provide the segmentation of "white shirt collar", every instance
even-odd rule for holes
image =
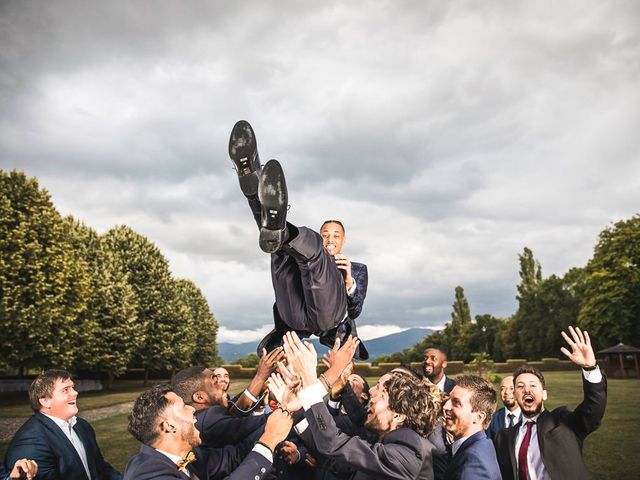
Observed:
[[[171,461],[177,465],[182,459],[182,457],[178,455],[176,455],[157,449],[156,449],[158,452],[163,454],[168,457]]]
[[[75,416],[71,417],[68,421],[45,413],[43,412],[39,412],[41,413],[45,416],[49,418],[56,423],[59,427],[63,429],[68,429],[70,425],[71,427],[72,428],[73,428],[77,422],[77,417]]]
[[[522,415],[522,410],[518,407],[512,412],[507,408],[505,406],[505,424],[508,424],[509,415],[511,414],[514,415],[514,425],[518,423]]]

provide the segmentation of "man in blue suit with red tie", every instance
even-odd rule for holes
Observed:
[[[350,335],[357,336],[355,320],[361,313],[368,286],[368,274],[366,265],[350,261],[341,251],[346,238],[343,224],[336,220],[328,220],[323,223],[319,233],[309,228],[296,226],[286,221],[288,205],[288,194],[284,173],[278,160],[271,160],[262,166],[259,159],[255,134],[250,124],[240,120],[233,128],[229,143],[229,153],[239,178],[240,185],[260,230],[259,245],[264,252],[271,254],[271,274],[275,297],[273,311],[275,328],[260,343],[257,350],[260,356],[264,347],[268,352],[279,346],[286,331],[294,330],[302,337],[318,334],[321,343],[332,348],[336,337],[344,341]],[[356,358],[367,359],[368,353],[362,342],[355,354]]]
[[[6,454],[5,465],[12,465],[19,459],[27,458],[35,460],[38,465],[38,479],[51,480],[120,480],[121,476],[103,457],[97,443],[94,430],[86,420],[76,417],[78,411],[77,402],[78,393],[74,388],[74,384],[68,371],[61,370],[48,370],[36,378],[30,386],[29,393],[31,406],[35,413],[16,433],[9,446]]]

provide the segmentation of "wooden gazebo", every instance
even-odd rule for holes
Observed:
[[[611,378],[626,378],[631,377],[640,378],[639,358],[640,354],[640,349],[620,343],[619,344],[609,348],[597,352],[597,358],[600,365],[604,370],[607,376]]]

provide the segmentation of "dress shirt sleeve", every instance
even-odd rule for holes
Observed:
[[[305,411],[311,408],[312,405],[319,403],[323,403],[323,398],[327,393],[325,389],[319,381],[316,382],[308,386],[303,388],[299,391],[298,396]]]
[[[583,369],[582,371],[585,380],[591,383],[600,383],[602,380],[602,374],[598,365],[596,368],[588,371]]]

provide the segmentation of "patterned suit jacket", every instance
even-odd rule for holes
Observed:
[[[79,455],[68,438],[54,421],[40,413],[36,413],[24,423],[16,433],[7,450],[4,464],[10,469],[17,460],[24,458],[33,459],[38,463],[38,479],[51,480],[89,480]],[[122,476],[105,461],[97,443],[94,430],[88,422],[78,417],[74,429],[84,446],[92,479],[104,480],[120,480]]]
[[[347,296],[348,304],[348,315],[351,320],[355,319],[360,315],[367,292],[368,282],[368,272],[367,267],[364,263],[351,262],[351,273],[357,286],[353,296]]]

